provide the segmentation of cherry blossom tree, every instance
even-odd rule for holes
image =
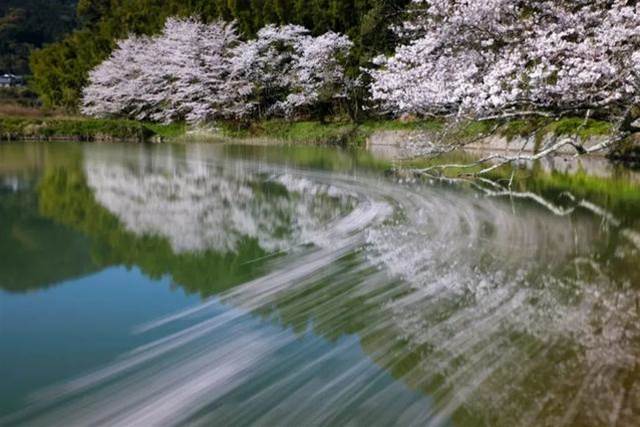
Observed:
[[[572,112],[598,110],[606,114],[615,114],[629,106],[640,103],[638,55],[640,51],[640,3],[624,0],[523,1],[503,0],[469,1],[447,0],[414,0],[409,19],[397,32],[408,40],[389,58],[377,58],[378,69],[372,71],[371,97],[385,110],[396,113],[439,114],[467,114],[477,117],[535,111]]]
[[[234,50],[243,46],[234,25],[220,21],[209,24],[204,24],[194,19],[182,19],[170,18],[165,25],[163,33],[157,40],[157,56],[154,63],[149,64],[149,73],[157,76],[157,81],[161,81],[166,88],[161,113],[153,119],[165,122],[184,120],[193,123],[208,121],[216,118],[234,116],[238,114],[242,97],[249,90],[248,83],[234,72],[233,63]]]
[[[274,25],[268,25],[259,31],[256,39],[250,41],[240,49],[236,49],[235,67],[240,70],[245,79],[253,84],[252,100],[259,116],[269,116],[282,114],[286,107],[287,96],[291,93],[295,80],[295,71],[296,65],[303,56],[302,42],[310,37],[308,31],[303,27],[295,25],[287,25],[279,27]]]
[[[169,18],[160,36],[152,38],[133,36],[121,42],[109,58],[90,73],[90,84],[84,89],[83,112],[89,115],[103,117],[123,116],[136,119],[166,122],[184,120],[194,123],[210,120],[220,117],[239,116],[244,109],[243,97],[249,94],[251,87],[236,71],[234,65],[235,49],[242,45],[234,25],[222,22],[204,24],[196,20]]]
[[[153,40],[147,37],[134,36],[119,42],[117,47],[109,58],[91,71],[89,76],[90,84],[84,89],[82,110],[84,114],[99,117],[111,117],[124,116],[142,120],[150,118],[154,108],[152,99],[156,97],[157,92],[164,89],[160,86],[154,84],[148,72],[149,52],[153,50]]]
[[[347,36],[333,32],[329,32],[317,37],[306,37],[301,40],[299,49],[302,53],[294,65],[293,74],[294,81],[292,92],[288,95],[283,108],[290,113],[304,107],[316,105],[325,106],[335,100],[342,100],[346,98],[348,82],[346,77],[344,64],[353,44]]]
[[[155,121],[169,122],[186,118],[202,93],[203,87],[202,58],[202,33],[204,29],[204,25],[193,19],[186,20],[171,18],[166,21],[162,34],[154,39],[152,54],[148,59],[145,71],[162,90],[158,91],[159,97],[153,101],[163,107],[150,117]]]
[[[254,85],[254,96],[260,116],[291,116],[303,109],[346,97],[347,84],[344,63],[353,44],[347,36],[331,32],[313,38],[304,27],[293,25],[278,26],[269,25],[259,31],[256,39],[249,42],[242,49],[238,49],[237,66],[244,71],[244,77]]]
[[[222,118],[240,120],[257,115],[261,117],[293,115],[302,109],[344,98],[347,94],[344,64],[353,43],[345,36],[331,32],[313,38],[305,28],[293,25],[278,26],[271,25],[260,30],[256,39],[246,42],[241,41],[234,25],[222,21],[206,24],[194,19],[169,18],[161,34],[153,38],[133,36],[121,42],[109,58],[91,72],[89,85],[84,89],[83,113],[100,117],[125,117],[163,122],[184,121],[191,123],[201,123]]]

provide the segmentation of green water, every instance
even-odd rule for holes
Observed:
[[[0,144],[0,379],[0,425],[451,425],[455,426],[636,425],[640,415],[640,185],[635,174],[622,170],[605,179],[581,171],[573,174],[550,173],[535,164],[519,172],[512,197],[491,197],[470,185],[415,179],[389,172],[391,165],[366,153],[315,147],[270,147],[215,145]]]

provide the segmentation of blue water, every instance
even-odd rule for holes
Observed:
[[[171,287],[170,277],[155,281],[148,278],[136,268],[112,267],[83,278],[55,284],[50,288],[25,294],[12,294],[0,291],[0,326],[2,337],[0,344],[1,363],[0,368],[0,397],[3,413],[18,409],[28,398],[30,392],[87,372],[111,361],[120,354],[144,342],[147,338],[132,334],[132,329],[136,326],[198,302],[198,296],[188,296],[181,288]]]

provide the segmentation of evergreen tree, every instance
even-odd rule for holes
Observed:
[[[28,59],[31,50],[60,39],[75,26],[75,17],[74,12],[75,0],[0,0],[0,73],[9,72],[19,74],[28,74]]]

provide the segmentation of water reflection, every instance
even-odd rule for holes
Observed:
[[[43,218],[38,214],[38,201],[36,196],[31,190],[34,184],[31,180],[11,174],[0,178],[0,261],[0,289],[15,292],[35,291],[74,277],[82,276],[99,270],[101,266],[95,264],[89,254],[89,239],[77,231],[58,224],[51,219]],[[60,247],[62,240],[66,244]]]
[[[5,420],[10,423],[84,425],[252,424],[323,425],[335,424],[422,425],[633,425],[640,415],[640,289],[639,248],[626,236],[637,212],[619,209],[616,224],[581,208],[563,217],[529,201],[488,198],[466,187],[394,181],[338,152],[315,151],[192,145],[156,147],[87,145],[77,166],[47,170],[39,186],[39,213],[90,238],[93,258],[100,265],[136,265],[151,278],[169,275],[178,286],[211,298],[192,308],[137,326],[134,331],[149,341],[127,352],[111,364],[35,394],[31,406]],[[544,197],[562,199],[547,188]]]
[[[97,202],[116,216],[127,229],[139,234],[159,235],[168,239],[175,253],[209,250],[224,252],[236,252],[243,239],[254,239],[265,252],[285,250],[293,245],[314,242],[314,230],[353,206],[349,193],[329,183],[319,183],[259,164],[245,162],[225,163],[215,157],[206,160],[203,146],[188,149],[184,157],[176,158],[170,155],[140,151],[133,156],[127,151],[114,152],[107,148],[86,150],[84,167],[88,185],[92,190]]]

